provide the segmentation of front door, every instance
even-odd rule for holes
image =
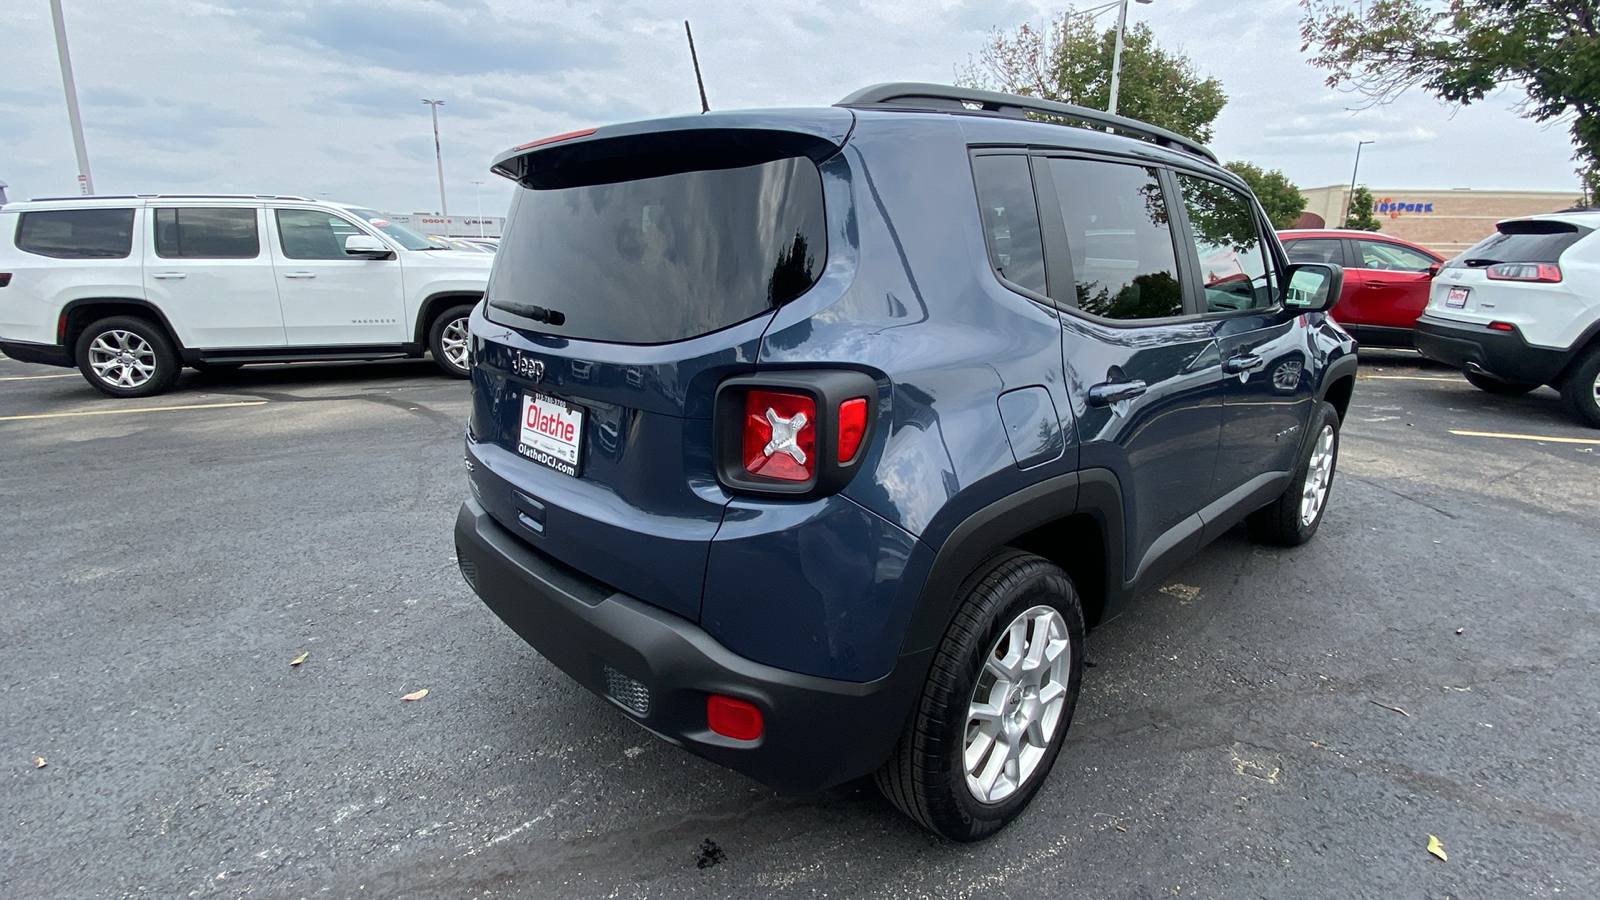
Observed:
[[[396,345],[412,339],[405,316],[401,261],[397,259],[371,259],[349,256],[344,249],[345,238],[358,234],[372,234],[346,218],[324,209],[281,208],[272,210],[278,290],[282,306],[285,337],[291,347]]]
[[[1354,292],[1360,306],[1360,324],[1410,330],[1426,307],[1433,277],[1432,268],[1438,261],[1414,249],[1391,242],[1356,238],[1351,240],[1355,250],[1356,267],[1346,272],[1346,282],[1357,282]]]
[[[263,211],[257,207],[195,206],[150,207],[152,243],[142,266],[148,299],[162,310],[186,347],[196,349],[282,347],[285,342],[283,320],[272,262],[261,240]]]

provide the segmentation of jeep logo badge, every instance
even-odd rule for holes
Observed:
[[[542,360],[531,358],[519,353],[512,360],[512,371],[518,375],[536,381],[540,380],[544,377],[545,366]]]

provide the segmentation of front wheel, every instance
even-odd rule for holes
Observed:
[[[888,799],[919,824],[954,841],[974,841],[997,832],[1023,811],[1042,785],[1058,754],[1075,709],[1083,670],[1084,625],[1081,603],[1070,579],[1061,568],[1035,555],[1009,549],[991,557],[961,585],[958,611],[938,648],[917,705],[894,753],[876,774],[876,783]]]
[[[1506,381],[1478,372],[1468,371],[1463,373],[1467,381],[1475,387],[1486,392],[1501,396],[1520,396],[1530,392],[1540,386],[1536,384]]]
[[[1600,344],[1590,348],[1578,358],[1577,363],[1568,373],[1561,383],[1563,398],[1570,410],[1587,425],[1594,428],[1600,428]]]
[[[431,326],[429,344],[435,363],[450,376],[464,379],[470,375],[470,344],[469,323],[474,304],[464,304],[447,309],[436,318]]]
[[[180,370],[180,362],[171,342],[161,328],[144,319],[128,316],[116,316],[94,322],[80,334],[75,346],[75,358],[81,372],[90,384],[107,395],[122,398],[151,396],[168,390],[177,380]]]
[[[1246,523],[1252,538],[1261,543],[1283,546],[1299,546],[1310,540],[1319,526],[1327,507],[1337,460],[1340,418],[1332,404],[1323,401],[1311,420],[1312,434],[1310,444],[1284,493],[1278,498],[1247,516]]]

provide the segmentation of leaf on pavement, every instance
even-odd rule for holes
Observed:
[[[309,651],[302,653],[288,664],[292,667],[298,666],[304,662],[309,657]]]
[[[426,696],[429,692],[429,690],[425,688],[402,696],[402,701],[414,701],[419,700]]]
[[[1448,858],[1441,842],[1436,836],[1430,834],[1428,837],[1427,851],[1438,858],[1443,861],[1448,861]]]
[[[48,764],[47,762],[43,757],[37,756],[32,761],[35,768],[45,768]]]
[[[1201,588],[1181,583],[1175,583],[1158,589],[1160,593],[1177,598],[1180,602],[1186,604],[1197,598],[1201,592]]]

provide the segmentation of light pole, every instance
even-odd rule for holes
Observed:
[[[81,193],[86,196],[94,194],[78,102],[68,46],[61,0],[51,0],[51,8],[60,66],[62,74],[68,111],[78,166],[78,177]]]
[[[1117,113],[1119,95],[1121,60],[1124,42],[1124,36],[1128,4],[1128,0],[1121,0],[1115,39],[1113,64],[1112,68],[1108,112],[1113,115]],[[1150,4],[1153,0],[1134,0],[1134,2],[1146,5]]]
[[[448,219],[448,211],[445,194],[444,178],[442,168],[442,153],[440,146],[437,112],[437,107],[446,101],[424,99],[420,102],[430,105],[432,116],[433,131],[434,135],[441,205],[441,215],[446,219],[445,228],[447,235],[449,230]]]
[[[1352,174],[1351,184],[1346,200],[1344,213],[1339,227],[1348,227],[1359,165],[1361,150],[1364,145],[1375,143],[1375,139],[1366,141],[1359,141]]]
[[[481,186],[484,182],[480,180],[474,180],[470,182],[475,185],[475,192],[477,201],[479,238],[484,238],[484,224],[481,201]]]

